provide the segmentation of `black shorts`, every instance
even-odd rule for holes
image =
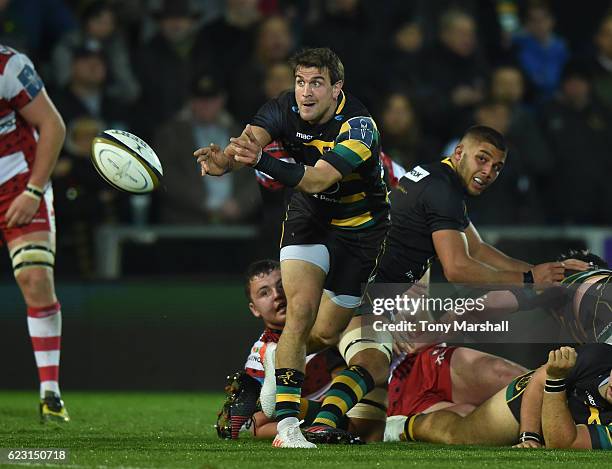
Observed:
[[[292,201],[287,210],[287,214],[283,226],[280,248],[288,246],[316,244],[326,245],[330,258],[330,267],[325,281],[324,288],[333,292],[337,295],[348,295],[356,297],[362,297],[362,289],[372,280],[377,268],[378,260],[384,249],[384,243],[390,222],[385,218],[374,225],[361,230],[343,230],[334,228],[318,219],[306,209]]]
[[[515,419],[520,423],[520,417],[521,405],[524,392],[535,371],[530,371],[516,378],[506,387],[506,402]]]

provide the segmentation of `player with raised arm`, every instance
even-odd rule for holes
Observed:
[[[296,189],[291,199],[283,227],[280,258],[283,282],[287,298],[287,320],[278,344],[275,378],[268,387],[264,382],[261,398],[263,411],[278,418],[278,434],[272,446],[312,448],[299,429],[298,415],[306,352],[338,344],[344,330],[347,343],[339,348],[349,366],[335,378],[312,429],[306,430],[311,439],[324,442],[355,440],[336,429],[339,419],[377,385],[385,386],[391,353],[387,338],[362,340],[360,333],[361,319],[351,317],[361,302],[363,284],[367,284],[373,276],[389,223],[387,192],[381,172],[379,131],[366,108],[356,99],[343,91],[344,69],[338,57],[328,48],[300,50],[292,59],[295,78],[295,89],[271,100],[262,107],[240,137],[234,138],[223,152],[215,145],[195,151],[204,174],[221,175],[245,164],[262,171],[282,183]],[[288,163],[269,156],[261,149],[273,140],[279,140],[296,163]]]
[[[502,445],[514,445],[518,447],[541,447],[592,449],[612,449],[612,346],[605,344],[585,344],[576,350],[570,347],[564,347],[551,351],[547,363],[536,371],[519,376],[508,386],[465,417],[443,410],[427,414],[408,415],[402,420],[395,420],[386,431],[395,436],[395,440],[410,440],[449,444]]]
[[[15,277],[27,306],[28,327],[33,346],[40,382],[40,415],[43,422],[49,420],[64,422],[70,420],[60,396],[59,381],[59,366],[61,331],[61,316],[60,305],[55,293],[53,273],[55,257],[55,221],[53,207],[53,195],[50,178],[64,140],[65,128],[63,121],[49,97],[40,78],[28,57],[6,46],[0,46],[0,118],[2,123],[0,133],[0,232],[8,247]]]

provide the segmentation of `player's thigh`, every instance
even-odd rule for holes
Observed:
[[[518,436],[519,428],[519,424],[513,415],[506,402],[506,389],[504,388],[490,398],[465,417],[462,421],[458,436],[460,443],[467,444],[508,445],[515,443]]]
[[[340,340],[340,336],[349,324],[354,312],[354,308],[347,308],[339,305],[334,302],[327,293],[323,293],[319,307],[315,323],[311,333],[312,338],[323,346],[336,346]]]
[[[281,261],[281,273],[283,286],[287,300],[289,309],[297,307],[307,308],[314,313],[318,310],[325,279],[325,272],[317,265],[304,259],[286,259]]]
[[[491,397],[498,391],[506,386],[517,376],[527,371],[524,367],[503,358],[480,351],[465,347],[458,347],[454,352],[451,358],[451,377],[453,402],[460,404],[466,404],[479,405]]]

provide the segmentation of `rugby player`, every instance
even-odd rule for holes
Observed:
[[[549,448],[612,449],[612,346],[605,344],[586,344],[575,350],[570,347],[562,347],[549,353],[548,362],[536,371],[516,377],[506,389],[502,390],[465,417],[443,410],[424,415],[420,414],[387,420],[389,440],[409,440],[448,444],[511,445],[518,443],[517,447],[538,447],[544,445]]]
[[[443,408],[465,415],[505,386],[516,376],[527,371],[523,367],[501,358],[468,348],[438,345],[413,355],[403,354],[395,358],[389,388],[389,415],[429,412]],[[263,320],[265,331],[252,348],[244,367],[249,376],[238,374],[230,377],[230,404],[220,414],[221,420],[218,424],[221,438],[237,438],[240,429],[252,416],[253,422],[249,426],[256,438],[273,438],[276,433],[276,423],[267,418],[262,412],[255,412],[259,388],[253,381],[263,382],[262,362],[267,346],[276,342],[285,323],[286,301],[283,291],[278,261],[264,260],[252,263],[247,269],[245,291],[252,314]],[[325,352],[308,356],[299,417],[307,425],[312,421],[321,405],[320,398],[331,382],[333,374],[343,368],[344,363],[335,349],[329,349]],[[349,418],[342,421],[341,425],[359,436],[365,441],[381,441],[385,419],[384,408],[365,399],[347,413]]]
[[[54,270],[56,238],[53,192],[50,179],[65,137],[65,124],[49,97],[42,81],[29,58],[25,55],[9,47],[0,45],[0,245],[7,243],[15,278],[27,306],[27,324],[33,347],[40,384],[40,399],[39,410],[41,421],[67,422],[69,417],[60,395],[59,374],[62,316],[54,285]]]
[[[266,357],[276,369],[275,379],[264,382],[260,398],[264,412],[278,418],[278,434],[273,443],[275,447],[315,448],[300,431],[298,415],[306,352],[340,344],[339,348],[349,366],[335,378],[312,428],[306,430],[311,439],[324,442],[342,440],[342,432],[336,429],[339,420],[363,397],[386,382],[391,355],[390,336],[362,340],[360,333],[361,317],[353,318],[353,312],[361,303],[362,289],[373,277],[389,223],[387,192],[381,173],[379,132],[367,109],[354,97],[343,91],[344,68],[338,57],[328,48],[300,50],[292,59],[296,88],[266,103],[238,138],[232,138],[224,151],[213,144],[194,153],[201,165],[203,175],[220,176],[245,164],[263,172],[294,190],[283,226],[280,257],[283,282],[287,298],[286,325],[279,340],[276,360],[269,347]],[[283,162],[262,151],[272,140],[280,140],[296,163]]]
[[[507,155],[507,148],[504,137],[494,129],[479,124],[468,129],[456,147],[452,155],[442,161],[415,167],[402,177],[398,186],[391,193],[391,217],[393,222],[388,235],[386,248],[376,275],[376,282],[391,283],[412,283],[422,278],[436,257],[440,260],[446,280],[456,283],[496,283],[515,284],[546,283],[563,280],[564,266],[560,261],[534,265],[508,256],[483,241],[468,217],[466,203],[466,196],[479,196],[496,180],[503,168]],[[582,270],[587,269],[587,264],[579,262],[576,266]],[[492,207],[492,210],[503,210],[503,207]]]

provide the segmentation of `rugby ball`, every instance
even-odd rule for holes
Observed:
[[[110,129],[101,132],[93,139],[92,146],[91,159],[96,170],[105,181],[116,189],[133,194],[144,194],[152,191],[159,187],[163,173],[160,161],[153,149],[144,141],[137,136],[126,131]]]

